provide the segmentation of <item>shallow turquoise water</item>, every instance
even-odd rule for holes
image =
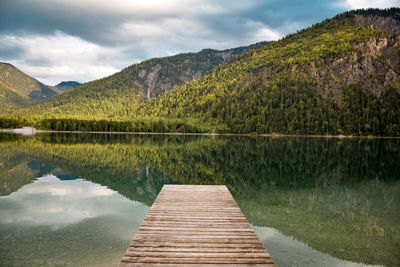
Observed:
[[[79,134],[43,134],[32,137],[22,137],[9,134],[0,134],[0,266],[64,266],[116,266],[156,196],[164,183],[215,184],[226,184],[266,248],[279,266],[357,266],[365,264],[395,266],[400,264],[400,139],[293,138],[197,136]]]

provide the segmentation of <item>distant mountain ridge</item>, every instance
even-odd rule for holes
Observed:
[[[74,81],[63,81],[54,86],[56,88],[61,91],[65,91],[72,88],[77,86],[81,84],[81,83]]]
[[[261,42],[253,45],[223,50],[204,49],[196,53],[185,53],[167,57],[149,59],[137,64],[134,64],[110,76],[104,78],[79,85],[59,95],[35,105],[29,112],[33,111],[37,114],[65,114],[85,116],[89,114],[104,117],[124,117],[129,116],[136,111],[139,104],[150,98],[156,97],[163,94],[169,90],[182,85],[194,79],[198,79],[218,65],[228,62],[245,51],[270,44],[270,42]]]
[[[393,9],[379,10],[375,10],[375,12],[369,14],[364,12],[363,10],[358,10],[354,11],[354,21],[356,25],[366,26],[370,26],[374,28],[383,30],[390,33],[396,34],[400,34],[400,13],[398,8],[391,8]]]
[[[0,105],[4,106],[8,105],[13,106],[22,106],[30,103],[35,102],[49,98],[61,92],[53,87],[45,85],[32,77],[24,73],[14,66],[8,63],[4,63],[0,62],[0,83],[1,91],[3,92],[0,96]]]
[[[142,103],[139,108],[138,118],[145,116],[163,118],[175,118],[179,119],[196,118],[203,122],[211,122],[218,131],[240,133],[339,134],[347,134],[400,135],[400,38],[398,31],[400,7],[383,10],[371,9],[346,12],[288,36],[270,45],[244,53],[227,64],[216,67],[211,73],[159,97]]]
[[[310,135],[325,135],[330,134],[400,136],[400,37],[398,33],[400,22],[400,8],[392,8],[384,10],[374,9],[349,11],[328,19],[269,44],[264,43],[247,47],[220,51],[206,49],[196,53],[189,53],[163,58],[150,59],[131,66],[111,76],[78,86],[62,94],[15,112],[19,115],[49,115],[53,118],[38,124],[51,129],[107,131],[111,129],[118,131],[191,132],[257,133],[262,134],[278,133]]]

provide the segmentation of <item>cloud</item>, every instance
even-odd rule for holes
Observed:
[[[347,0],[346,2],[351,8],[352,9],[371,8],[387,8],[399,6],[399,4],[398,0]]]
[[[52,175],[47,175],[39,178],[32,183],[22,187],[17,191],[7,196],[0,197],[2,207],[2,216],[0,216],[0,224],[10,224],[21,223],[29,225],[49,225],[55,228],[63,226],[67,224],[76,223],[86,219],[105,216],[112,216],[120,219],[125,216],[130,217],[136,213],[141,214],[145,214],[147,207],[140,203],[131,201],[104,186],[99,185],[82,179],[61,181]]]
[[[0,60],[9,62],[31,75],[48,84],[55,84],[63,80],[76,80],[82,82],[103,77],[129,65],[148,58],[166,56],[178,53],[199,51],[204,48],[224,49],[253,43],[266,40],[275,40],[286,34],[310,25],[354,7],[365,6],[373,1],[352,0],[344,1],[296,0],[255,0],[241,1],[223,0],[219,1],[205,0],[118,0],[114,1],[104,0],[0,0]],[[392,4],[394,0],[377,0],[375,6],[385,7]]]
[[[57,32],[53,35],[23,35],[19,36],[11,35],[0,35],[0,55],[5,55],[11,51],[15,50],[14,55],[18,54],[18,57],[8,56],[7,61],[18,67],[25,72],[37,78],[42,81],[52,85],[56,84],[61,80],[68,80],[72,78],[79,81],[85,81],[94,79],[114,73],[119,70],[113,64],[117,65],[121,61],[126,64],[128,63],[121,58],[120,52],[85,41],[77,37],[70,36],[61,32]]]

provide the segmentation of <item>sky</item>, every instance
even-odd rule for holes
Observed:
[[[287,34],[306,27],[347,10],[373,7],[386,8],[400,5],[400,0],[226,0],[56,0],[0,0],[0,62],[8,62],[45,84],[54,85],[62,81],[74,80],[80,82],[84,82],[104,77],[116,72],[130,65],[152,57],[162,57],[187,52],[197,52],[204,48],[223,49],[247,45],[262,41],[277,40]]]

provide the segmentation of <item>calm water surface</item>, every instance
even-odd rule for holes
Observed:
[[[0,134],[0,266],[116,266],[129,244],[155,198],[165,183],[184,184],[226,184],[266,248],[279,266],[364,266],[369,265],[400,266],[400,139],[280,138],[260,137],[184,136],[145,135],[75,134],[41,134],[30,138],[8,134]]]

